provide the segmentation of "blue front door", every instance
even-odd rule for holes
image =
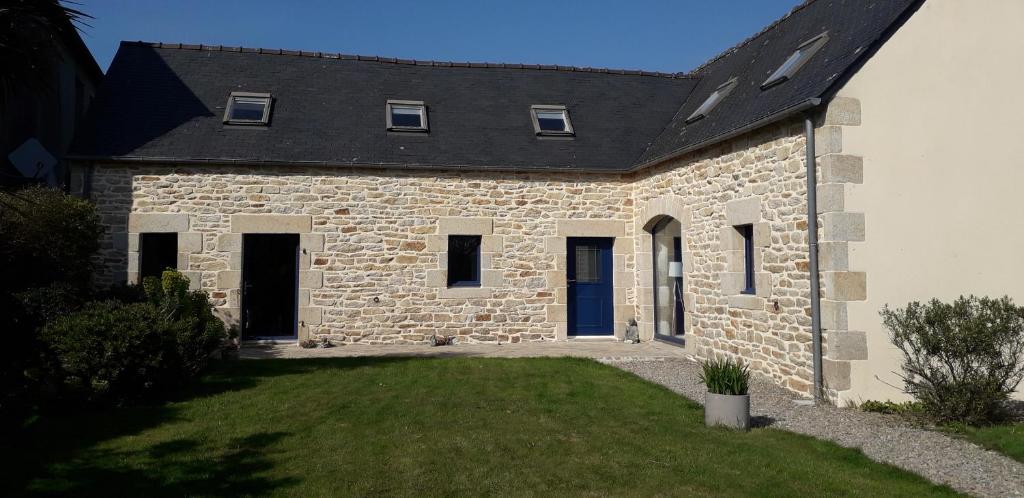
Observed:
[[[584,336],[613,335],[613,267],[612,248],[614,238],[568,238],[567,251],[568,335]]]

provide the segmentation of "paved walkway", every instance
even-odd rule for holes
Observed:
[[[620,341],[592,339],[575,339],[568,341],[556,342],[552,341],[509,344],[463,344],[433,347],[425,345],[364,345],[358,344],[325,348],[301,348],[295,344],[261,345],[243,344],[239,356],[243,359],[358,357],[414,356],[431,357],[555,357],[563,356],[582,357],[611,361],[676,358],[688,357],[681,347],[665,343],[652,341],[629,345]]]

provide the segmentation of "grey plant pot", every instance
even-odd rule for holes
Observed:
[[[736,429],[749,430],[750,426],[750,395],[728,395],[716,394],[708,392],[705,399],[705,426],[723,426]]]

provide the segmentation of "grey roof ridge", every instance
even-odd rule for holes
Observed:
[[[541,70],[642,76],[659,77],[673,79],[697,79],[692,73],[670,73],[654,71],[585,67],[557,65],[511,63],[471,62],[425,60],[348,54],[327,52],[212,45],[137,41],[121,41],[121,45],[134,45],[165,49],[198,50],[295,56],[327,59],[363,61],[405,65],[441,67],[485,68]]]

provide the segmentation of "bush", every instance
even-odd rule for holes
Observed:
[[[47,377],[55,395],[62,400],[95,403],[121,402],[158,395],[183,384],[199,373],[227,335],[223,323],[213,315],[212,308],[204,292],[188,292],[188,280],[176,271],[166,271],[161,279],[151,278],[145,284],[147,302],[128,303],[111,300],[87,304],[82,310],[50,322],[42,331],[41,338],[48,350]]]
[[[702,371],[698,378],[707,386],[708,393],[728,395],[744,395],[748,393],[750,375],[748,367],[741,362],[730,359],[724,360],[710,360],[702,363]]]
[[[904,309],[890,310],[887,305],[881,313],[894,345],[903,352],[902,377],[906,391],[921,403],[922,408],[929,417],[940,423],[984,424],[996,421],[1005,416],[1006,403],[1024,376],[1024,308],[1016,306],[1008,296],[998,299],[970,296],[947,304],[934,299],[926,304],[912,302]]]
[[[868,400],[861,403],[860,407],[861,411],[878,413],[899,415],[903,416],[918,415],[922,414],[923,410],[922,404],[918,402],[905,402],[899,403],[891,401],[882,401]]]
[[[94,254],[99,248],[99,236],[102,232],[100,219],[91,203],[50,188],[35,186],[16,191],[0,191],[0,267],[4,268],[0,282],[0,338],[5,346],[0,349],[0,431],[17,426],[34,410],[40,366],[41,346],[36,334],[45,321],[77,309],[88,298]]]

